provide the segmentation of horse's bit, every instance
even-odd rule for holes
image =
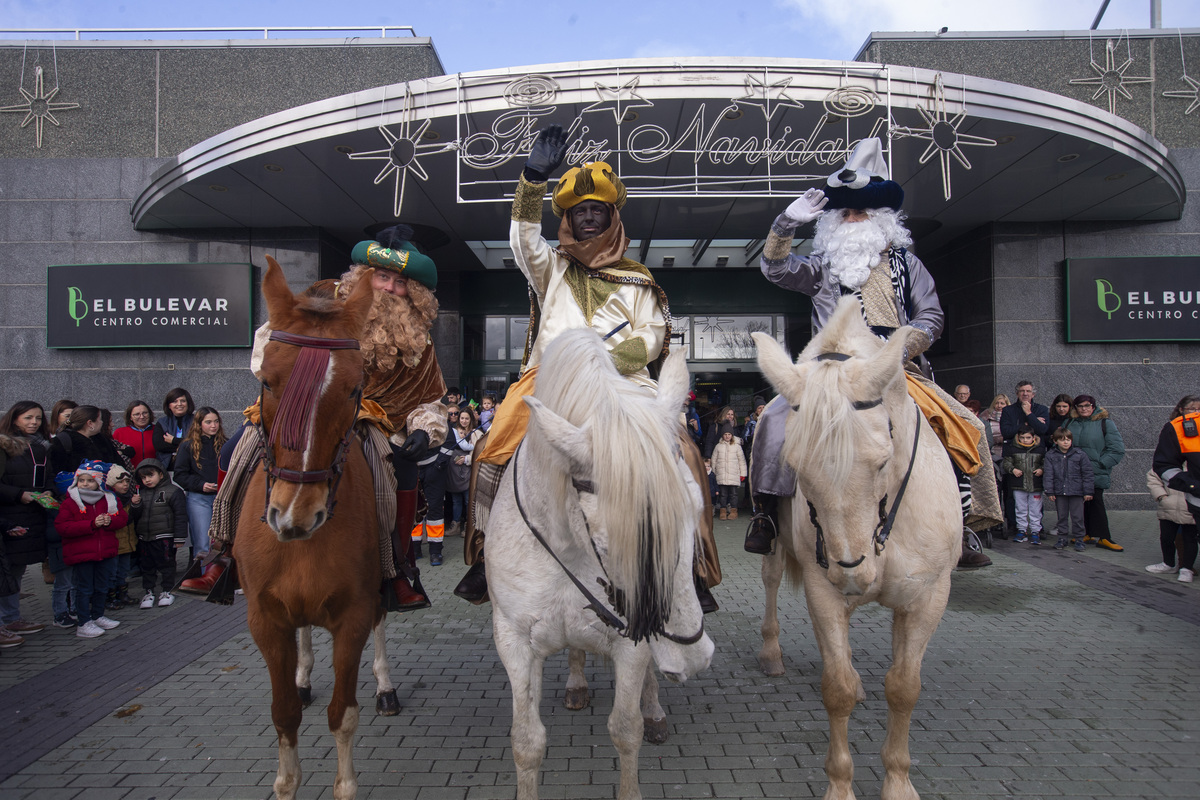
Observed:
[[[597,577],[597,583],[604,588],[609,599],[618,613],[614,612],[602,604],[571,571],[552,549],[538,528],[530,518],[521,500],[517,458],[523,448],[519,445],[512,458],[514,498],[524,523],[542,547],[548,552],[587,601],[586,609],[593,611],[604,624],[618,632],[620,636],[628,638],[628,624],[617,615],[624,612],[623,593],[603,578]],[[699,630],[692,636],[684,637],[669,633],[664,629],[656,630],[654,634],[677,644],[688,645],[698,642],[704,633],[704,623],[702,617]],[[572,485],[579,494],[595,494],[595,489],[591,483],[572,479]],[[590,532],[590,528],[584,515],[584,524],[588,531],[588,536],[602,573],[609,578]]]
[[[360,386],[355,395],[356,411],[350,425],[342,437],[329,467],[322,470],[291,470],[278,467],[275,463],[273,446],[276,431],[266,431],[263,413],[262,392],[260,392],[258,432],[262,443],[264,470],[267,474],[262,521],[266,522],[266,514],[269,507],[272,487],[275,479],[293,483],[303,483],[332,482],[327,495],[326,510],[327,516],[332,518],[336,494],[349,453],[349,447],[354,435],[354,429],[362,399],[362,390]],[[359,340],[318,337],[272,330],[269,340],[306,348],[331,351],[335,350],[360,349]]]
[[[878,508],[878,522],[873,536],[875,555],[882,554],[914,467],[921,429],[921,410],[917,407],[917,420],[912,451],[907,468],[890,511],[887,511],[887,497],[886,492],[880,500]],[[816,531],[816,562],[824,569],[828,569],[829,564],[825,551],[823,530],[819,522],[816,508],[811,501],[806,500],[809,510],[810,521]],[[846,361],[851,357],[843,353],[830,352],[818,355],[815,360],[820,361]],[[881,405],[883,401],[881,397],[870,401],[855,401],[852,406],[856,410],[865,410]],[[853,562],[836,562],[845,569],[852,569],[862,563],[865,558],[865,554]],[[798,406],[792,406],[794,411],[798,410]],[[889,419],[889,431],[892,426]]]

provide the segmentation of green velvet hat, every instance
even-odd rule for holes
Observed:
[[[427,256],[419,252],[411,242],[388,236],[392,239],[387,246],[379,241],[369,240],[359,242],[353,249],[351,256],[352,263],[392,271],[417,281],[431,290],[436,290],[437,280],[437,271],[434,262]]]

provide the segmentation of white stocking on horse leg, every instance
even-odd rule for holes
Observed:
[[[584,670],[586,663],[586,651],[578,648],[569,648],[568,659],[569,670],[564,701],[564,706],[570,710],[580,710],[588,707],[590,703],[589,689]]]
[[[779,676],[785,673],[782,658],[782,653],[779,641],[780,628],[778,618],[778,593],[782,577],[784,555],[783,534],[777,540],[776,553],[762,557],[761,573],[765,592],[765,607],[761,630],[763,642],[758,658],[760,667],[766,676]]]
[[[399,712],[399,705],[395,690],[390,678],[390,668],[388,660],[386,641],[386,612],[380,616],[373,630],[374,658],[372,664],[372,670],[377,682],[376,705],[376,712],[385,716],[396,716]]]
[[[641,690],[647,670],[651,668],[649,646],[644,644],[641,648],[613,652],[615,676],[613,707],[608,720],[608,731],[619,754],[620,768],[620,784],[617,800],[640,800],[641,796],[638,774],[638,759],[643,733],[643,721],[639,705]]]
[[[315,661],[312,643],[312,626],[302,626],[298,631],[298,660],[296,674],[296,685],[303,707],[307,708],[312,701],[311,684],[311,675]]]
[[[333,731],[336,744],[338,763],[333,792],[335,800],[354,800],[357,793],[357,783],[353,757],[353,747],[355,734],[359,723],[360,709],[356,704],[345,708],[338,728]]]

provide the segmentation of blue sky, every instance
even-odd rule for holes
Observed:
[[[157,28],[176,27],[406,25],[432,39],[448,73],[550,62],[653,56],[755,56],[851,59],[871,31],[985,30],[1086,30],[1101,5],[1101,0],[739,0],[694,0],[686,3],[657,0],[612,0],[593,4],[514,0],[453,0],[381,3],[353,0],[204,0],[192,4],[143,0],[0,0],[0,23],[16,28]],[[1111,0],[1101,29],[1144,28],[1149,26],[1149,0]],[[1200,27],[1200,0],[1162,0],[1163,27]]]

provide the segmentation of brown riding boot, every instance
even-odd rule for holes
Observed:
[[[217,553],[203,569],[201,576],[181,581],[177,587],[179,591],[208,595],[216,584],[220,577],[233,563],[232,546],[226,545]]]
[[[991,559],[982,552],[982,544],[977,536],[970,528],[964,527],[963,536],[962,555],[957,565],[958,569],[977,569],[993,565]]]
[[[415,567],[410,551],[411,541],[410,535],[417,506],[417,489],[397,490],[397,515],[392,538],[394,559],[398,577],[385,582],[385,609],[390,610],[407,611],[431,607],[431,605],[420,583],[419,572]]]

